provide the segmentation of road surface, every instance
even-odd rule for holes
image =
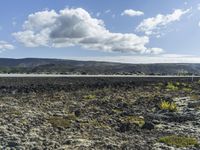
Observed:
[[[128,78],[126,77],[131,78],[200,78],[200,76],[178,76],[168,75],[164,76],[160,75],[68,75],[52,74],[0,74],[0,77],[71,77],[69,78],[74,77],[87,77],[94,78],[98,77],[103,78],[107,77],[118,78],[116,77],[123,78]]]

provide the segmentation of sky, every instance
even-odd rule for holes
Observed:
[[[107,61],[129,63],[200,63],[200,0],[153,0],[149,1],[143,0],[71,0],[20,0],[16,1],[10,0],[1,0],[0,5],[0,57],[5,58],[28,58],[26,57],[71,59],[80,60],[86,60]]]

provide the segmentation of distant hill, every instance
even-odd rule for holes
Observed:
[[[59,74],[144,74],[149,75],[153,74],[162,75],[188,75],[193,74],[200,75],[200,64],[131,64],[115,63],[107,62],[85,61],[66,60],[60,59],[46,59],[34,58],[16,59],[4,58],[0,58],[0,73],[48,73],[50,74],[54,73]]]

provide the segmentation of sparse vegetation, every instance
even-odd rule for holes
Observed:
[[[106,124],[102,122],[100,122],[96,119],[92,119],[94,120],[89,120],[88,125],[91,126],[96,127],[94,128],[99,128],[110,129],[111,127]]]
[[[131,74],[138,75],[180,75],[179,69],[183,67],[184,65],[184,69],[180,72],[185,72],[180,74],[184,75],[191,75],[191,68],[197,75],[200,74],[199,68],[199,64],[129,64],[129,65],[121,63],[98,62],[92,61],[94,62],[82,61],[62,60],[62,59],[58,61],[58,59],[43,59],[37,58],[17,59],[19,60],[11,59],[7,59],[3,58],[5,59],[0,59],[1,63],[0,69],[0,73],[25,73],[27,74],[32,73],[36,73],[43,74],[41,73],[52,74],[83,74],[81,75],[90,74],[104,74],[133,75]]]
[[[176,83],[176,85],[171,82],[168,82],[167,86],[166,87],[167,91],[177,91],[179,89],[177,85]],[[178,85],[179,85],[179,84],[178,83]]]
[[[30,144],[31,139],[42,149],[52,149],[50,142],[54,143],[59,147],[63,147],[67,146],[68,149],[79,149],[83,147],[87,149],[124,149],[159,149],[172,147],[175,149],[186,145],[195,146],[183,138],[181,142],[177,140],[179,144],[167,144],[166,134],[173,133],[176,135],[184,133],[188,136],[199,138],[200,132],[198,128],[199,116],[199,108],[193,107],[189,107],[191,102],[195,107],[199,100],[199,93],[200,85],[196,82],[183,84],[183,82],[176,83],[176,81],[170,82],[179,89],[176,91],[171,90],[166,91],[167,79],[164,83],[163,79],[158,81],[144,80],[140,81],[136,78],[57,78],[0,78],[0,90],[1,96],[0,101],[1,133],[3,137],[0,141],[0,145],[7,146],[10,141],[15,142],[18,137],[22,142],[16,143],[25,149],[31,149]],[[183,92],[183,88],[189,88],[193,90],[189,93]],[[193,101],[189,96],[193,97],[197,101]],[[34,139],[44,139],[38,142]],[[154,90],[157,85],[159,90]],[[86,146],[85,142],[86,138],[88,142]]]
[[[177,111],[177,106],[174,102],[162,101],[160,105],[160,109],[162,110],[166,110],[173,111],[171,112]]]
[[[121,118],[121,121],[125,123],[129,123],[139,125],[137,126],[142,127],[143,126],[145,122],[143,117],[141,116],[128,116]]]
[[[193,94],[190,96],[191,100],[200,100],[200,99],[199,95]]]
[[[161,142],[171,146],[182,147],[187,147],[197,145],[198,143],[197,139],[189,137],[182,136],[172,135],[170,136],[166,136],[159,139],[159,142]]]
[[[96,95],[88,94],[90,95],[84,95],[83,98],[87,100],[91,100],[96,99]]]
[[[200,84],[200,80],[199,79],[197,83]]]
[[[182,91],[187,92],[191,92],[193,90],[191,88],[185,87],[182,89]]]
[[[18,110],[12,110],[8,112],[6,112],[6,114],[19,116],[22,115],[22,112]]]
[[[71,123],[77,118],[73,115],[69,115],[68,117],[64,118],[62,117],[52,116],[48,118],[48,122],[52,124],[53,127],[61,127],[66,128],[70,127]]]

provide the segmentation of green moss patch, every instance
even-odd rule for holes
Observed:
[[[70,117],[64,118],[60,117],[52,116],[48,118],[48,122],[52,124],[53,127],[60,127],[67,128],[71,126],[71,124],[75,119],[75,117],[71,115],[68,116]]]
[[[127,116],[122,118],[121,117],[121,121],[124,123],[128,123],[135,124],[141,127],[143,126],[145,122],[143,117],[135,116]]]
[[[161,142],[171,146],[180,147],[187,147],[191,146],[198,145],[198,143],[197,139],[189,137],[180,136],[174,135],[170,135],[172,136],[166,136],[159,139],[159,142]]]
[[[87,100],[91,100],[96,99],[96,95],[88,94],[90,95],[85,95],[84,94],[83,99]]]
[[[167,86],[166,87],[167,91],[177,91],[179,89],[178,86],[173,84],[174,83],[168,82]]]

